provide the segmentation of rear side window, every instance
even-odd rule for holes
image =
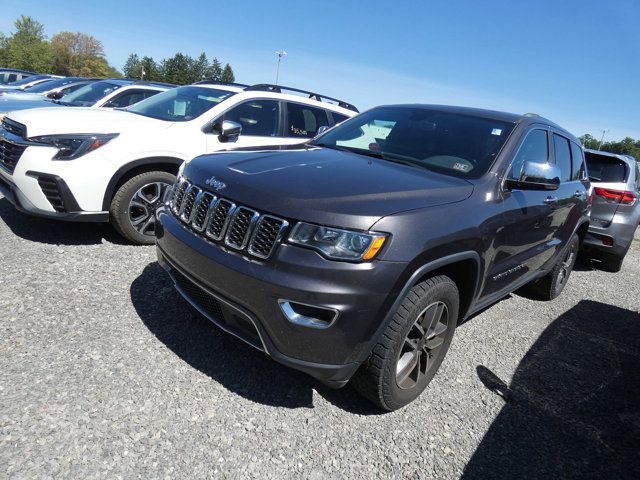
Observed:
[[[530,162],[539,163],[548,162],[549,155],[548,146],[547,131],[536,129],[529,133],[518,151],[512,165],[508,178],[518,180],[525,162]]]
[[[597,182],[622,183],[626,182],[629,173],[625,162],[615,157],[588,152],[585,152],[586,162],[590,180]]]
[[[331,112],[332,118],[333,116],[334,125],[342,122],[348,119],[349,117],[345,115],[340,114],[335,112]]]
[[[640,191],[640,164],[638,161],[636,164],[636,189],[639,193]]]
[[[110,101],[105,104],[105,107],[113,107],[122,108],[127,107],[152,96],[158,93],[158,91],[152,90],[130,90],[120,94],[115,97]]]
[[[326,111],[322,109],[294,103],[287,103],[287,116],[288,122],[286,135],[292,137],[312,138],[317,134],[318,130],[321,126],[329,126],[329,123]]]
[[[585,178],[585,165],[584,158],[582,150],[578,145],[573,142],[570,142],[571,149],[572,163],[572,180],[581,180]]]
[[[242,124],[242,135],[255,136],[276,136],[278,130],[279,102],[271,100],[253,100],[241,104],[233,108],[224,115],[224,120],[229,120]]]
[[[555,150],[556,165],[561,169],[561,181],[570,181],[572,177],[572,162],[569,144],[569,140],[557,134],[553,134]]]

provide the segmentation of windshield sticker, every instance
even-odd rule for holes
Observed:
[[[471,169],[470,165],[465,164],[457,162],[455,162],[452,167],[453,169],[465,172],[467,172]]]
[[[502,129],[494,128],[491,133],[493,135],[495,135],[500,136],[502,132]]]

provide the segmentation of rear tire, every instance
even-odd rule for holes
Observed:
[[[403,407],[418,397],[434,377],[448,350],[455,331],[459,310],[459,293],[456,285],[448,276],[440,275],[428,279],[413,287],[404,299],[369,356],[351,380],[352,385],[362,395],[381,408],[390,411]]]
[[[578,236],[574,234],[562,252],[558,261],[551,272],[540,279],[527,286],[529,291],[542,300],[552,300],[558,297],[564,288],[574,267],[579,249],[580,241]]]
[[[155,243],[155,211],[163,202],[166,191],[176,180],[175,175],[162,171],[150,171],[135,176],[120,186],[113,198],[110,209],[110,221],[117,232],[127,240],[135,244],[148,245]]]
[[[614,254],[608,253],[604,253],[603,256],[602,267],[605,271],[616,273],[621,270],[624,257],[621,257]]]

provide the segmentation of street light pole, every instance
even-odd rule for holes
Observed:
[[[601,149],[603,142],[605,134],[609,132],[611,130],[609,129],[603,129],[601,139],[598,148],[598,150],[602,150]]]
[[[278,85],[279,76],[279,72],[280,64],[282,57],[287,55],[287,52],[283,50],[281,51],[276,51],[275,53],[278,57],[277,69],[276,76],[275,85]]]

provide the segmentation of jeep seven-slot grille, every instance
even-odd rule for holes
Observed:
[[[26,146],[14,144],[4,139],[0,139],[0,165],[6,170],[12,174],[18,161],[26,148]]]
[[[228,200],[202,190],[183,179],[179,179],[173,190],[173,195],[170,201],[170,208],[179,219],[209,240],[217,242],[224,240],[225,245],[236,250],[246,250],[249,254],[262,259],[266,259],[272,254],[284,232],[289,225],[286,220],[269,215],[265,215],[253,209],[243,206],[239,206]]]

